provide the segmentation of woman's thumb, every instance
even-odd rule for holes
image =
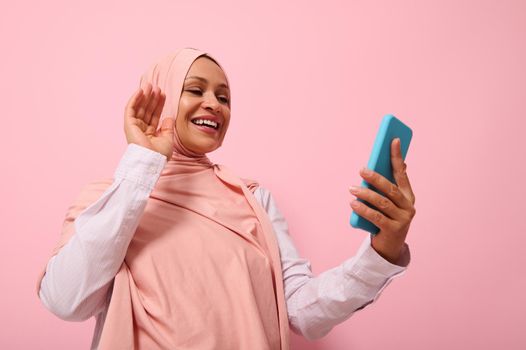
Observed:
[[[160,135],[165,136],[173,136],[174,132],[174,118],[167,117],[163,119],[160,130]]]

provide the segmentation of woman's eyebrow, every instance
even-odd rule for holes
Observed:
[[[208,80],[202,77],[196,76],[190,76],[185,79],[185,80],[192,79],[197,79],[203,82],[208,83]],[[227,85],[222,83],[223,84],[219,84],[219,87],[223,87],[228,89],[228,87]]]

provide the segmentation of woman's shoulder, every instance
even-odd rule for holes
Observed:
[[[107,179],[98,180],[87,183],[81,190],[77,198],[77,199],[82,198],[89,201],[98,199],[112,184],[114,179],[109,178]]]
[[[265,208],[268,212],[269,205],[273,205],[274,201],[270,190],[266,187],[261,185],[258,181],[246,178],[242,178],[241,180],[253,194],[263,208]]]
[[[100,198],[105,191],[112,185],[113,179],[108,178],[108,179],[99,180],[90,182],[83,186],[73,201],[68,211],[69,214],[75,216],[81,211],[83,210]]]
[[[269,189],[263,186],[258,186],[253,193],[255,197],[263,208],[268,212],[269,210],[269,206],[273,205],[273,200],[271,192]]]
[[[241,178],[241,180],[249,190],[253,193],[260,187],[259,182],[255,180],[247,178]]]

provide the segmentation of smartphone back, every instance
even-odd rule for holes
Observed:
[[[401,142],[402,157],[405,160],[412,136],[412,130],[393,115],[386,115],[382,120],[379,130],[377,134],[367,167],[379,173],[385,177],[391,182],[396,183],[393,175],[391,163],[391,143],[394,138],[399,138]],[[350,221],[351,226],[356,228],[363,229],[373,234],[379,233],[379,228],[364,218],[360,216],[353,211]],[[384,194],[363,180],[362,187],[369,188],[383,195]],[[362,200],[357,199],[375,210],[377,208]]]

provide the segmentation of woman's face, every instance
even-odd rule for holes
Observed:
[[[190,150],[202,154],[210,152],[216,149],[221,145],[229,125],[230,117],[230,92],[224,72],[215,62],[205,57],[200,57],[194,61],[187,74],[184,84],[179,103],[176,127],[178,135],[183,145]]]

